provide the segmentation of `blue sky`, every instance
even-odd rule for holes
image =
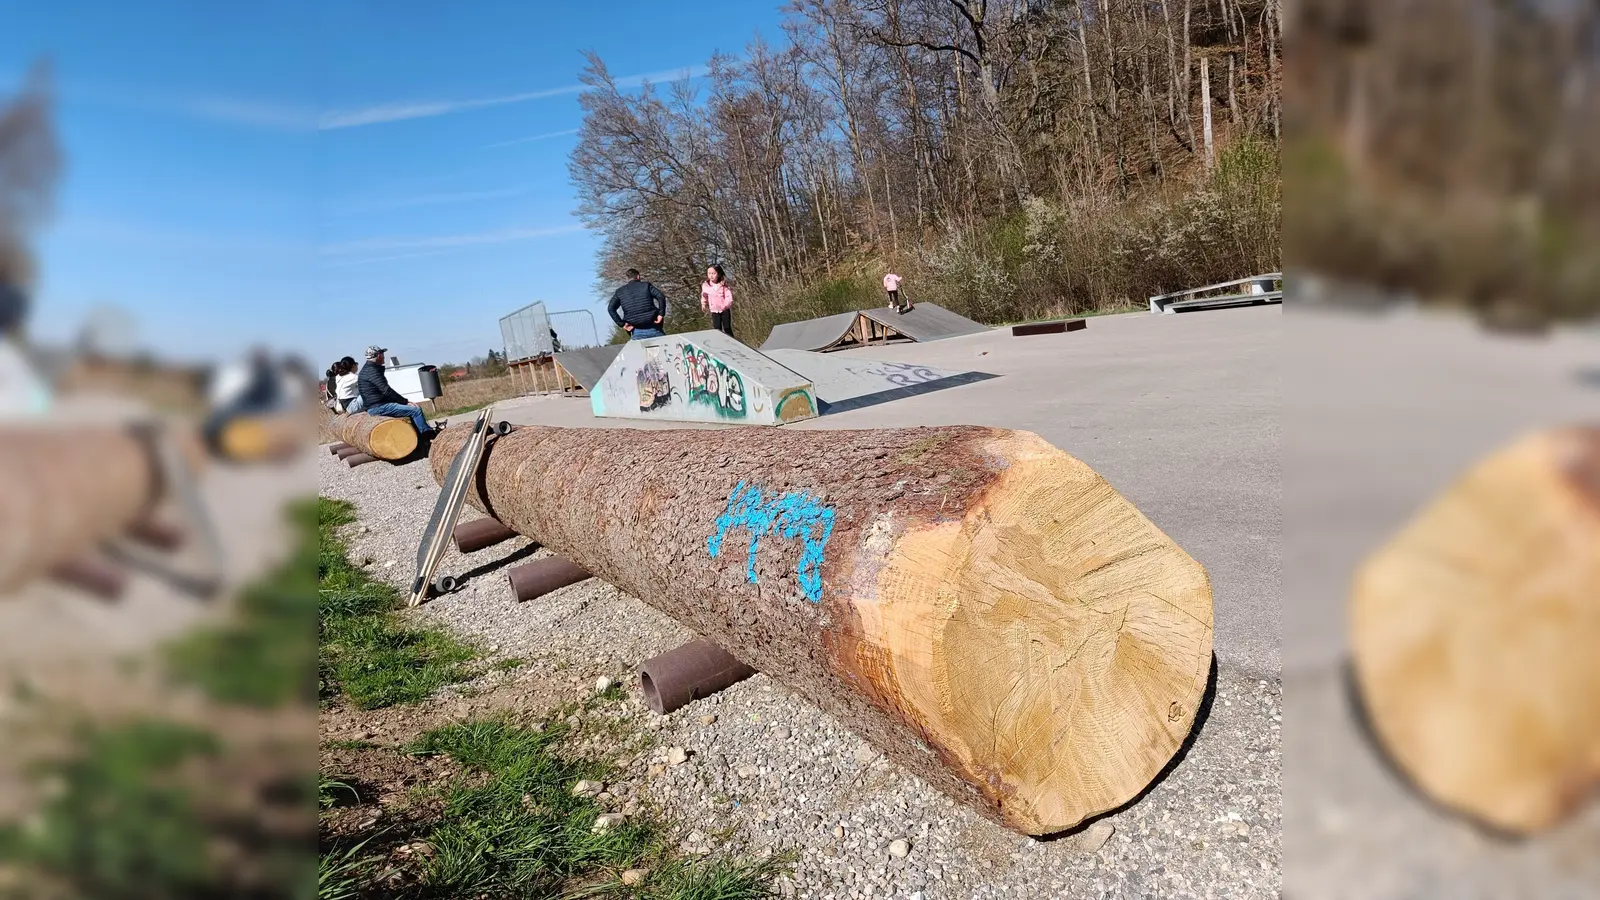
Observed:
[[[538,299],[554,310],[591,309],[604,337],[604,313],[594,289],[597,239],[578,225],[566,162],[581,121],[576,89],[585,49],[597,51],[618,78],[662,80],[699,72],[714,51],[738,54],[758,32],[778,38],[779,0],[713,0],[709,2],[204,4],[155,2],[14,4],[0,33],[0,85],[9,95],[35,60],[47,55],[53,67],[58,134],[66,157],[54,218],[36,242],[43,274],[31,330],[46,341],[69,337],[90,310],[111,305],[134,313],[139,343],[163,354],[200,359],[231,353],[256,342],[303,352],[317,365],[380,342],[407,361],[457,361],[499,346],[498,316]]]

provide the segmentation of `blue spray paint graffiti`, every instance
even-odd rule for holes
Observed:
[[[756,559],[761,537],[772,532],[786,539],[800,538],[803,542],[802,555],[797,570],[800,587],[811,602],[820,604],[822,593],[822,574],[823,552],[833,529],[834,509],[803,493],[787,493],[767,501],[761,489],[741,480],[729,497],[726,510],[716,521],[716,531],[706,542],[711,558],[719,557],[726,532],[732,527],[745,527],[750,535],[747,551],[747,581],[757,583]]]

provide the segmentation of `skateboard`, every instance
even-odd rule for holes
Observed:
[[[492,409],[487,407],[476,417],[471,434],[453,459],[426,527],[418,549],[409,605],[415,607],[425,600],[431,591],[442,594],[454,590],[457,584],[455,577],[436,572],[450,544],[450,537],[462,508],[468,488],[476,474],[485,448],[491,436],[504,436],[513,430],[509,423],[502,421],[490,426],[487,420]]]

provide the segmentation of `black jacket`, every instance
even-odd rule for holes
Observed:
[[[651,283],[640,280],[630,280],[614,293],[607,307],[608,313],[617,325],[631,324],[637,328],[657,328],[656,317],[661,317],[663,326],[667,312],[667,301],[662,292]]]
[[[393,389],[386,380],[385,367],[373,361],[367,361],[360,370],[358,376],[358,391],[363,403],[363,408],[370,411],[375,406],[386,403],[409,404],[410,401]]]

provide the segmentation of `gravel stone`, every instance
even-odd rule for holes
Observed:
[[[597,817],[592,827],[592,831],[596,833],[603,833],[620,824],[625,821],[626,817],[620,813],[604,813]]]
[[[903,839],[896,839],[889,846],[889,852],[892,857],[899,859],[904,859],[909,855],[911,848],[910,843]]]
[[[577,782],[572,789],[573,796],[596,796],[604,791],[604,783],[597,781],[584,779]]]
[[[666,761],[669,766],[677,766],[687,762],[689,758],[688,752],[683,747],[671,747],[667,754]]]
[[[646,879],[649,873],[649,869],[636,868],[624,871],[620,876],[620,880],[623,885],[632,887],[642,884]]]
[[[595,681],[594,689],[596,693],[603,693],[611,688],[615,682],[609,676],[601,676]]]

